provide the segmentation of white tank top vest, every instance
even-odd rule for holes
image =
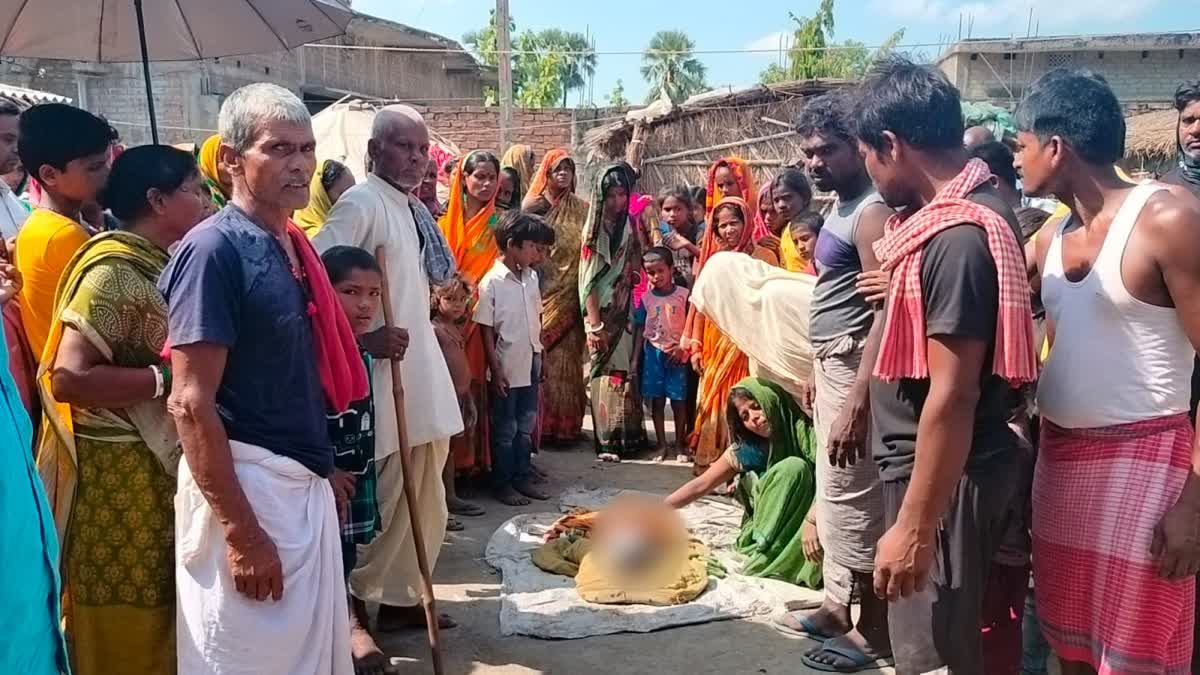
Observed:
[[[1091,271],[1079,282],[1067,280],[1062,265],[1062,235],[1071,218],[1064,219],[1055,233],[1046,257],[1042,281],[1042,300],[1055,331],[1054,344],[1040,377],[1037,397],[1040,413],[1059,427],[1078,429],[1100,427],[1137,422],[1187,411],[1190,404],[1190,383],[1195,352],[1173,308],[1155,306],[1133,297],[1123,282],[1120,265],[1137,218],[1148,199],[1166,186],[1150,182],[1136,187],[1118,209]]]

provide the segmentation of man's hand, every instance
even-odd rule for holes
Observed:
[[[772,234],[768,234],[760,239],[757,243],[758,245],[773,251],[778,252],[781,246],[781,241],[779,237]]]
[[[501,399],[508,398],[509,383],[506,377],[493,371],[491,379],[489,383],[493,395]]]
[[[818,527],[815,522],[806,519],[801,530],[802,549],[806,560],[810,562],[817,563],[821,562],[823,558],[823,549],[820,543],[818,533]]]
[[[380,359],[403,360],[409,344],[409,335],[407,330],[399,328],[392,328],[382,327],[374,331],[361,335],[359,339],[361,345],[372,357]]]
[[[878,542],[874,574],[874,591],[878,598],[894,601],[923,590],[928,582],[935,552],[934,529],[909,526],[897,521]]]
[[[1181,500],[1166,512],[1154,529],[1150,551],[1158,565],[1160,575],[1165,578],[1176,580],[1195,576],[1200,570],[1200,510],[1194,505]]]
[[[261,527],[255,525],[255,531],[245,536],[227,535],[227,558],[237,591],[250,598],[261,602],[270,597],[277,601],[281,599],[284,590],[282,565],[275,544]]]
[[[844,468],[854,464],[866,454],[867,444],[866,440],[869,414],[868,400],[866,395],[857,395],[852,391],[831,426],[826,450],[831,464]]]
[[[856,288],[858,292],[869,304],[882,304],[886,299],[890,283],[890,272],[880,269],[858,274],[856,282]]]
[[[13,299],[20,291],[23,285],[23,281],[20,273],[16,267],[12,265],[0,263],[0,306],[3,306]]]
[[[349,503],[356,490],[356,480],[353,474],[336,468],[329,479],[334,493],[338,512],[339,524],[343,526],[347,523],[349,514]]]

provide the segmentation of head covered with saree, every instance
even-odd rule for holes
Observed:
[[[758,194],[752,173],[748,164],[745,160],[735,157],[727,157],[719,160],[710,167],[707,178],[706,191],[706,218],[710,218],[714,209],[724,198],[729,196],[740,197],[750,206],[749,213],[754,214],[757,209],[757,202]],[[728,183],[721,180],[725,175],[724,169],[728,171],[740,194],[734,194]],[[748,226],[752,222],[747,220]]]
[[[556,148],[547,152],[538,167],[529,184],[523,203],[526,208],[539,197],[543,197],[554,207],[561,200],[563,195],[576,192],[577,174],[576,168],[568,150],[561,148]],[[573,171],[569,188],[556,196],[555,191],[550,189],[555,169],[564,161],[571,162]]]
[[[597,292],[601,309],[603,329],[609,336],[608,344],[610,352],[615,349],[626,328],[632,305],[632,294],[635,283],[636,270],[640,265],[639,239],[633,229],[628,212],[629,202],[635,183],[635,176],[631,167],[624,161],[607,166],[599,175],[595,184],[588,218],[583,231],[579,280],[579,301],[581,306],[585,305],[590,294]],[[606,363],[610,354],[598,354],[593,357],[592,367],[594,372]],[[620,204],[605,204],[620,198],[622,192],[624,196]],[[605,226],[606,212],[611,223],[611,227]]]
[[[459,161],[458,170],[453,173],[446,210],[440,219],[439,224],[457,264],[458,270],[474,285],[485,275],[499,255],[492,231],[496,218],[495,189],[491,190],[490,197],[473,216],[467,217],[468,200],[472,197],[468,194],[468,179],[481,163],[493,163],[498,170],[498,161],[490,152],[476,151],[468,154]]]
[[[779,385],[763,378],[748,377],[739,381],[730,391],[726,414],[728,427],[733,440],[764,448],[768,455],[768,467],[788,457],[801,457],[811,462],[815,461],[815,438],[811,420],[801,409],[793,397]],[[766,416],[770,429],[770,437],[765,439],[748,430],[739,415],[735,402],[740,399],[748,399],[756,402]]]
[[[308,205],[303,209],[296,211],[293,216],[294,223],[311,238],[321,229],[329,215],[337,195],[331,194],[330,188],[341,180],[348,172],[347,167],[336,160],[327,159],[320,162],[310,181],[309,189],[310,197]]]
[[[529,185],[535,170],[533,149],[529,146],[524,144],[513,144],[504,154],[501,159],[501,169],[510,168],[515,170],[519,178],[521,187]],[[515,197],[519,200],[524,194]]]
[[[201,146],[198,157],[198,166],[211,192],[213,201],[220,209],[231,196],[222,180],[218,157],[221,143],[221,138],[219,134],[212,134]]]
[[[713,254],[723,251],[732,251],[746,253],[752,252],[754,248],[752,220],[753,211],[748,203],[739,197],[725,197],[715,204],[710,213],[701,244],[701,255],[695,265],[695,274],[698,275],[703,266]],[[744,224],[740,238],[734,246],[728,248],[722,243],[718,231],[718,214],[731,208],[739,215]]]
[[[761,239],[773,234],[770,229],[761,207],[768,206],[772,209],[774,209],[772,188],[773,182],[769,181],[760,187],[757,194],[756,205],[757,207],[754,212],[754,220],[753,237],[756,242]]]

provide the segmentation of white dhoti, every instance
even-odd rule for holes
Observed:
[[[818,511],[818,530],[823,549],[825,569],[841,567],[860,573],[873,572],[876,545],[884,530],[883,503],[878,470],[870,452],[876,443],[873,429],[868,432],[867,454],[844,468],[830,463],[827,446],[833,423],[840,414],[857,376],[863,350],[863,341],[848,336],[814,347],[815,390],[814,424],[817,443],[816,472],[817,495],[820,505]]]
[[[359,547],[357,566],[350,576],[350,590],[355,597],[365,601],[404,607],[420,604],[422,582],[416,558],[409,513],[403,490],[400,456],[394,453],[376,461],[377,483],[377,497],[382,529],[370,544]],[[449,454],[449,438],[411,448],[412,483],[418,506],[418,521],[421,527],[430,572],[435,568],[445,534],[448,515],[442,471]]]
[[[340,539],[334,495],[330,483],[295,461],[250,444],[230,441],[236,475],[260,525],[275,544],[284,573],[282,598],[256,601],[238,592],[230,572],[223,529],[193,478],[185,458],[180,463],[175,507],[176,519],[177,642],[179,675],[291,675],[301,673],[351,675],[350,630],[342,569]]]

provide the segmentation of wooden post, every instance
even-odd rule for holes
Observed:
[[[404,405],[405,396],[399,360],[391,359],[390,363],[392,379],[393,399],[397,421],[399,444],[398,454],[401,462],[403,492],[408,509],[417,562],[422,584],[422,596],[434,675],[442,675],[443,669],[441,657],[438,619],[431,576],[424,543],[424,534],[419,521],[417,497],[412,483],[411,462]],[[394,327],[384,246],[380,245],[375,251],[375,256],[381,272],[382,282],[381,293],[385,326],[389,329]]]
[[[511,137],[513,121],[513,102],[511,38],[509,28],[510,17],[508,0],[496,0],[496,22],[498,57],[498,70],[500,109],[500,153],[506,152],[511,143]]]

